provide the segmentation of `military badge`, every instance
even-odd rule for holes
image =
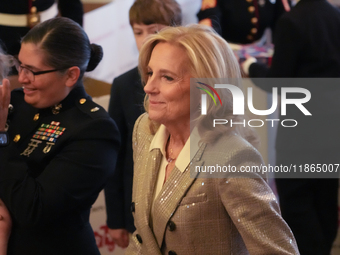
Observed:
[[[31,140],[31,142],[25,150],[21,155],[23,155],[29,157],[29,156],[38,146],[42,141],[46,141],[46,145],[43,151],[46,154],[50,151],[52,147],[56,142],[59,137],[65,132],[66,128],[60,126],[60,122],[57,122],[53,121],[49,124],[42,124],[38,129],[33,136]]]

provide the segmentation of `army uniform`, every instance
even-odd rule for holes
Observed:
[[[203,0],[201,9],[197,15],[198,19],[202,20],[207,18],[211,19],[213,28],[220,33],[223,38],[230,42],[238,44],[248,44],[260,39],[263,35],[265,29],[269,27],[273,30],[277,19],[284,12],[284,8],[281,0],[276,0],[274,4],[269,0]]]
[[[82,85],[78,84],[60,104],[48,109],[37,109],[25,103],[23,89],[17,89],[12,92],[11,102],[13,109],[8,118],[9,127],[8,131],[10,144],[4,147],[0,147],[0,196],[6,205],[12,216],[13,226],[9,244],[8,254],[43,255],[73,255],[77,254],[86,255],[100,254],[96,244],[92,228],[89,223],[90,208],[103,188],[108,177],[112,174],[115,167],[119,146],[119,132],[114,122],[102,107],[94,103],[86,93]]]
[[[28,23],[31,17],[27,16],[34,11],[40,16],[42,22],[48,19],[56,17],[59,10],[61,16],[70,18],[82,26],[83,18],[83,6],[81,0],[58,0],[58,5],[55,0],[1,0],[0,9],[0,44],[5,52],[11,55],[19,54],[21,38],[29,31],[31,24]],[[32,22],[35,18],[33,16]]]

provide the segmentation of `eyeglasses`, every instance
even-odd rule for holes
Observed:
[[[16,69],[17,69],[19,76],[22,72],[32,83],[35,79],[35,76],[38,75],[49,73],[57,71],[65,70],[67,68],[61,69],[56,69],[41,71],[35,72],[29,69],[28,68],[21,65],[16,65]]]

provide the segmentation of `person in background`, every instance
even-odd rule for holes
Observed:
[[[144,112],[143,103],[145,94],[143,90],[137,66],[114,79],[111,90],[111,95],[108,112],[117,124],[120,132],[122,143],[120,150],[115,173],[105,187],[105,194],[107,214],[107,224],[109,228],[109,233],[117,245],[124,248],[127,247],[129,240],[129,234],[135,230],[131,210],[132,183],[133,175],[132,144],[132,132],[133,126],[137,118]],[[166,26],[172,26],[181,25],[182,19],[180,5],[174,0],[136,0],[131,7],[129,13],[130,24],[133,31],[138,50],[139,51],[147,36],[154,34]]]
[[[256,173],[242,174],[239,170],[247,166],[259,166],[264,163],[261,156],[252,144],[256,142],[255,135],[248,126],[236,128],[223,125],[215,129],[212,125],[212,119],[221,116],[231,121],[240,121],[241,117],[232,114],[233,110],[231,94],[225,89],[216,89],[223,103],[215,105],[212,99],[207,100],[207,115],[201,115],[201,90],[195,87],[205,87],[197,82],[191,83],[192,78],[226,78],[237,80],[241,78],[238,62],[225,40],[208,27],[199,25],[192,25],[187,27],[169,27],[150,37],[142,47],[139,58],[139,67],[146,94],[145,104],[147,113],[140,116],[135,123],[133,134],[134,179],[133,184],[133,214],[136,228],[126,252],[127,255],[138,254],[152,255],[169,254],[173,255],[222,254],[299,254],[293,234],[281,216],[277,201],[264,176]],[[211,166],[233,166],[238,170],[217,176],[207,175],[194,169]]]
[[[94,70],[103,57],[102,49],[99,45],[91,44],[84,30],[75,22],[67,18],[60,17],[48,20],[33,27],[23,38],[18,58],[18,78],[22,87],[11,92],[9,81],[5,78],[0,88],[0,133],[3,137],[0,148],[0,197],[10,213],[13,224],[8,245],[8,255],[61,255],[73,255],[77,254],[88,255],[100,254],[95,239],[89,220],[90,209],[115,167],[120,142],[118,128],[103,108],[93,102],[84,89],[82,79],[85,72]],[[9,110],[9,102],[13,108]]]
[[[60,0],[56,1],[52,0],[1,0],[0,11],[0,41],[1,41],[3,50],[8,54],[13,55],[18,55],[20,48],[20,40],[29,30],[33,26],[38,23],[36,18],[39,16],[41,22],[57,16],[59,11],[61,16],[70,18],[82,26],[83,20],[83,6],[81,0]]]
[[[274,54],[270,68],[257,62],[255,58],[248,58],[242,65],[245,72],[252,78],[312,78],[305,87],[311,94],[311,99],[306,106],[313,116],[304,117],[297,108],[287,108],[287,112],[284,118],[297,120],[298,126],[291,128],[284,128],[279,124],[276,139],[276,165],[302,165],[339,163],[340,138],[337,134],[340,128],[339,111],[340,107],[339,103],[340,91],[337,81],[336,86],[328,86],[325,80],[331,81],[333,79],[325,79],[321,80],[315,78],[340,78],[340,10],[333,6],[325,0],[300,0],[291,10],[280,18],[277,23]],[[338,230],[338,174],[333,178],[284,178],[277,176],[275,181],[279,197],[283,217],[291,227],[302,255],[329,255]],[[278,82],[270,84],[263,85],[254,83],[267,92],[272,92],[272,87],[280,87]],[[301,87],[300,82],[296,82],[296,87]]]
[[[21,38],[35,25],[48,19],[53,18],[59,15],[70,18],[82,26],[83,20],[83,6],[81,0],[5,0],[1,0],[0,9],[0,45],[6,53],[16,57],[19,52]],[[20,87],[17,76],[17,72],[15,68],[12,68],[9,78],[12,89]]]
[[[274,1],[268,0],[202,0],[201,8],[197,15],[200,24],[207,25],[214,28],[221,36],[235,47],[235,44],[249,44],[260,40],[264,34],[266,28],[270,28],[273,32],[277,20],[284,12],[289,10],[290,6],[289,0],[278,0]]]

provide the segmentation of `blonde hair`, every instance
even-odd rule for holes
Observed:
[[[241,79],[241,74],[238,62],[233,52],[225,40],[221,37],[211,28],[203,25],[194,24],[183,27],[168,27],[163,29],[157,34],[151,35],[141,48],[139,59],[139,69],[144,86],[147,81],[147,67],[150,60],[153,49],[159,42],[164,42],[181,47],[186,51],[190,64],[190,72],[193,78],[211,78],[216,81],[222,78],[228,78],[228,83],[234,83],[237,87]],[[233,100],[232,95],[228,89],[216,89],[221,98],[223,105],[216,106],[211,98],[208,97],[207,104],[207,115],[201,115],[199,106],[197,109],[197,116],[195,123],[201,136],[203,142],[212,143],[217,140],[220,135],[228,132],[233,131],[239,134],[254,145],[257,140],[254,132],[250,129],[241,125],[230,127],[226,125],[218,125],[213,128],[213,119],[226,119],[234,122],[243,120],[238,116],[233,115]],[[150,127],[151,134],[158,129],[159,124],[152,121]],[[148,98],[146,95],[145,102],[146,111],[148,111]],[[197,90],[198,97],[205,91]],[[217,96],[214,95],[217,101]]]

